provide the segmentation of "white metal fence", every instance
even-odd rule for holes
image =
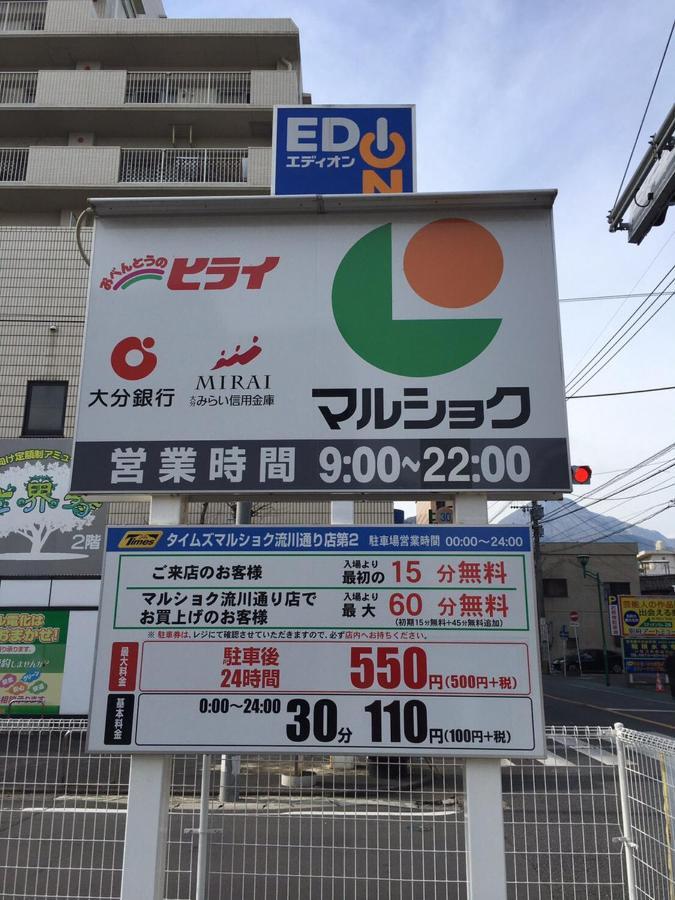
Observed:
[[[119,181],[123,183],[246,183],[248,166],[248,150],[244,148],[234,148],[128,149],[122,148],[120,156]]]
[[[127,72],[125,96],[125,103],[135,104],[249,104],[251,99],[251,72],[205,72]]]
[[[0,182],[20,182],[25,181],[28,162],[28,148],[0,148]]]
[[[467,897],[464,833],[465,802],[462,760],[263,755],[235,757],[180,755],[173,758],[165,896],[171,900],[242,897],[266,900],[330,898],[432,900]],[[531,761],[503,760],[502,774],[509,900],[671,900],[675,895],[673,838],[675,790],[675,741],[621,728],[548,728],[546,759]],[[129,757],[84,753],[86,720],[4,720],[0,720],[0,895],[7,900],[112,900],[119,897],[129,770]]]
[[[20,72],[0,72],[0,104],[31,104],[35,102],[38,72]]]
[[[29,31],[44,30],[47,6],[47,0],[0,0],[0,31]]]

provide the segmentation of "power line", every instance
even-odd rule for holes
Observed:
[[[588,373],[586,378],[581,383],[576,385],[576,390],[581,390],[607,366],[631,341],[635,339],[638,335],[652,320],[663,308],[670,300],[672,296],[667,296],[666,298],[650,316],[636,329],[630,334],[626,338],[620,346],[616,347],[616,342],[613,348],[614,352],[603,361],[599,360],[596,364],[595,371]],[[663,295],[662,291],[634,323],[634,325],[642,318]],[[667,285],[669,286],[675,282],[674,276]]]
[[[589,540],[606,538],[626,530],[626,529],[639,524],[639,521],[628,523],[614,517],[605,517],[612,519],[619,523],[618,527],[614,527],[609,523],[601,523],[597,522],[591,523],[587,522],[585,527],[586,535],[582,534],[579,536],[584,540]],[[637,512],[636,515],[649,514],[659,514],[653,511],[660,507],[663,502],[662,501]],[[611,530],[598,536],[598,531],[603,532],[608,526]],[[669,500],[669,505],[673,502]]]
[[[598,398],[605,397],[630,395],[672,390],[675,390],[675,385],[646,389],[637,389],[625,391],[602,393],[586,395],[577,394],[566,397],[566,400]]]
[[[675,268],[674,265],[660,280],[657,284],[642,302],[605,342],[602,346],[591,358],[587,363],[585,363],[571,379],[566,388],[571,390],[577,381],[583,379],[602,357],[607,348],[612,349],[611,345],[621,339],[623,333],[626,329],[631,327],[631,320],[635,318],[639,313],[639,319],[651,306],[647,302],[661,286],[662,282],[669,277]],[[647,306],[647,310],[643,309]]]
[[[633,285],[628,296],[630,296],[640,284],[659,258],[675,235],[675,228],[674,228]],[[604,325],[604,326],[583,353],[580,358],[580,363],[600,340],[603,334],[609,331],[610,327],[614,321],[619,315],[628,301],[626,298],[619,306]]]
[[[612,206],[615,207],[621,193],[638,141],[640,137],[649,108],[664,64],[672,37],[675,30],[675,20],[674,18],[671,28],[658,68],[639,126],[621,181],[614,202]]]
[[[655,471],[643,478],[637,480],[625,486],[614,493],[594,499],[583,507],[584,511],[588,508],[604,501],[613,499],[625,491],[644,483],[657,475],[669,470],[675,467],[675,459],[662,468]],[[551,523],[559,519],[578,511],[578,506],[573,510],[565,511],[561,511],[558,515],[544,519],[544,523]]]
[[[591,359],[571,380],[566,387],[567,391],[579,390],[601,371],[654,317],[670,299],[672,295],[667,296],[658,308],[633,332],[629,333],[652,308],[675,280],[674,275],[666,286],[657,294],[662,284],[675,270],[675,263],[660,280],[648,297],[654,297],[649,304],[646,298],[640,305],[615,332],[596,353]],[[616,350],[618,343],[625,338],[624,342]],[[615,351],[611,356],[607,355],[613,350]]]
[[[622,470],[618,474],[587,492],[582,499],[587,500],[594,497],[599,492],[605,490],[629,477],[633,473],[645,468],[675,448],[675,443],[671,443],[653,454],[637,463]],[[569,500],[564,502],[560,508],[555,510],[556,516],[548,515],[548,522],[554,519],[566,514],[567,509],[572,513],[579,507],[577,501]],[[611,499],[613,495],[609,495],[601,499]],[[629,489],[628,484],[623,490]],[[547,521],[547,517],[544,517],[543,521]]]
[[[582,302],[602,300],[643,298],[649,296],[649,294],[643,293],[626,293],[624,294],[597,295],[563,298],[559,298],[560,303]]]
[[[552,555],[568,554],[570,550],[576,547],[580,547],[590,543],[599,542],[634,527],[638,526],[644,522],[657,516],[661,513],[675,505],[675,501],[669,501],[666,505],[661,508],[634,522],[627,523],[622,527],[604,535],[597,536],[585,541],[574,542],[563,551],[551,551]]]

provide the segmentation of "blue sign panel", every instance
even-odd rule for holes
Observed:
[[[624,655],[624,667],[626,672],[631,674],[664,672],[663,664],[666,657],[675,652],[675,638],[645,637],[639,638],[624,639],[623,643]]]
[[[273,150],[274,162],[272,193],[279,195],[330,194],[408,193],[415,191],[414,106],[355,107],[321,106],[277,106],[275,110]]]
[[[108,528],[106,547],[108,553],[136,551],[193,553],[197,551],[255,553],[263,551],[285,553],[290,551],[311,553],[332,551],[339,555],[349,550],[360,552],[379,550],[394,553],[414,548],[415,553],[437,553],[441,551],[470,551],[483,554],[523,553],[531,550],[530,531],[528,527],[508,526],[466,526],[442,527],[420,526],[315,526],[145,526],[137,528]]]

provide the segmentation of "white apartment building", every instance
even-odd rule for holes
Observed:
[[[90,197],[119,196],[249,194],[269,193],[273,105],[310,102],[302,87],[299,30],[290,19],[173,19],[166,16],[161,0],[0,0],[0,379],[0,445],[73,436],[88,270],[76,247],[74,223]],[[70,608],[70,634],[78,635],[79,649],[67,649],[63,713],[86,712],[83,689],[71,693],[68,670],[86,673],[78,680],[88,685],[98,591],[98,578],[68,578],[42,569],[8,577],[0,547],[0,610]],[[257,522],[328,523],[328,502],[263,504],[257,511]],[[190,504],[190,522],[221,523],[232,521],[232,506],[224,503]],[[111,503],[108,519],[114,524],[146,522],[147,503]],[[357,503],[357,522],[392,522],[391,502]],[[7,488],[0,463],[0,499]],[[85,227],[82,238],[88,247],[91,235]]]

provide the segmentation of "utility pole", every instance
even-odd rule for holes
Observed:
[[[598,573],[587,568],[589,560],[589,556],[576,556],[582,568],[584,578],[588,577],[596,581],[598,601],[598,610],[600,622],[603,654],[603,664],[606,687],[610,686],[607,642],[605,624],[605,605],[603,601],[602,581]]]
[[[543,575],[541,549],[541,539],[543,532],[543,527],[540,522],[544,515],[544,511],[542,505],[537,501],[533,501],[529,509],[533,536],[533,550],[535,577],[535,582],[537,605],[537,611],[539,619],[545,618],[545,609],[543,591]]]
[[[543,527],[541,523],[544,513],[542,505],[537,501],[533,501],[529,508],[531,525],[533,537],[533,553],[535,580],[536,602],[542,664],[547,659],[549,674],[551,670],[550,647],[548,639],[548,629],[546,625],[546,617],[543,588],[543,573],[541,547],[541,538],[543,534]]]

